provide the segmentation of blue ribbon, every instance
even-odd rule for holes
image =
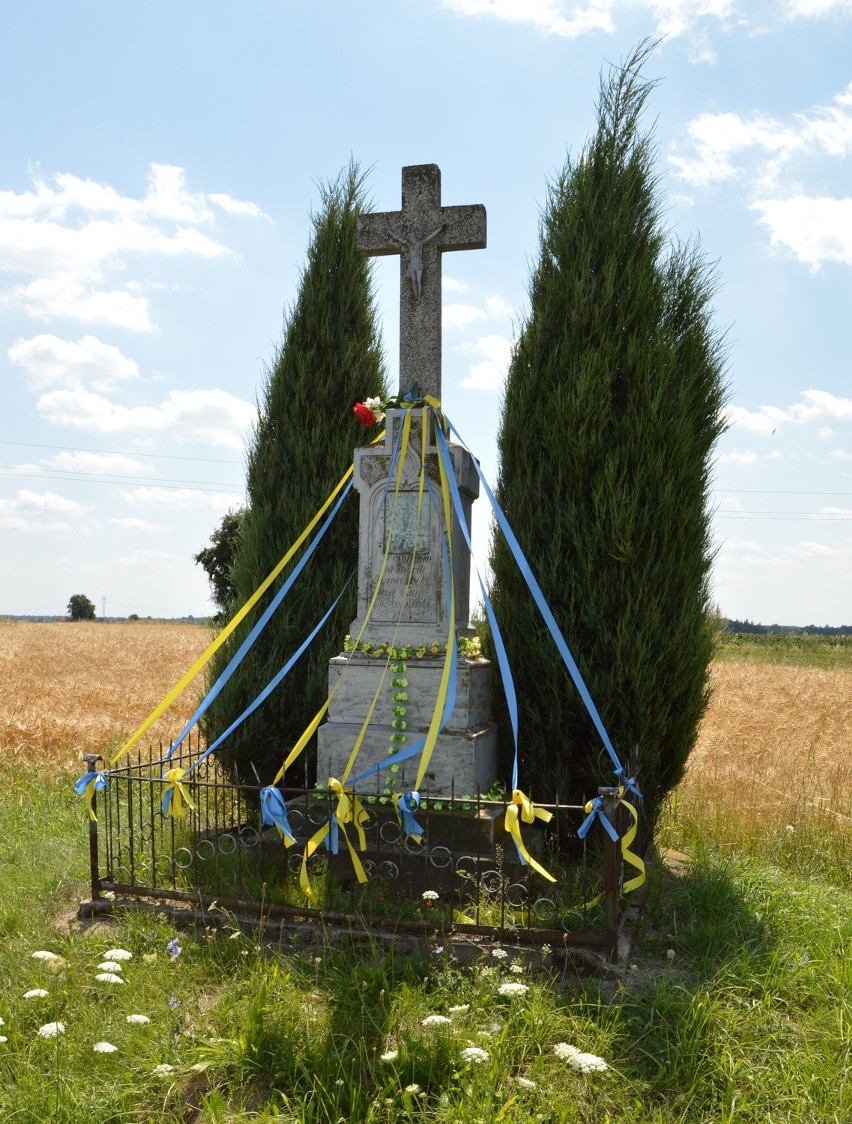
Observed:
[[[108,780],[105,774],[100,771],[90,771],[75,782],[74,787],[75,792],[79,795],[84,795],[87,787],[92,782],[94,782],[94,792],[99,792],[108,787]]]
[[[261,820],[263,824],[275,826],[287,846],[294,844],[296,840],[289,823],[286,804],[280,791],[272,786],[266,786],[260,791],[261,813]]]
[[[343,502],[353,487],[353,482],[350,480],[309,546],[280,589],[232,657],[219,677],[187,723],[182,733],[166,755],[165,760],[169,759],[181,744],[197,721],[201,718],[224,687],[243,658],[277,609],[315,551],[338,512]],[[204,758],[199,758],[197,765]]]
[[[336,813],[332,813],[329,820],[329,829],[324,841],[326,850],[332,854],[337,855],[339,852],[339,839],[338,822]]]
[[[396,809],[401,821],[402,828],[406,836],[420,836],[424,835],[424,830],[414,817],[414,813],[421,803],[418,791],[409,791],[395,798]]]
[[[287,662],[246,709],[231,724],[197,759],[186,771],[187,775],[195,769],[237,728],[264,702],[286,676],[323,627],[339,602],[352,577],[349,577],[335,600],[308,636]]]
[[[592,809],[577,831],[578,838],[583,839],[586,835],[595,821],[598,820],[611,838],[613,842],[618,842],[619,838],[617,831],[603,811],[603,798],[599,796],[592,801]]]
[[[624,780],[625,772],[582,676],[549,606],[509,523],[486,480],[475,457],[473,457],[473,464],[500,528],[562,658],[610,757],[619,780]],[[461,444],[467,448],[454,426],[446,419],[451,432],[457,436]]]

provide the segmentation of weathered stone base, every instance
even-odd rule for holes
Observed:
[[[376,708],[349,778],[359,775],[387,758],[391,744],[394,699],[390,671],[382,682],[386,660],[359,655],[334,657],[329,663],[329,691],[339,684],[329,711],[329,720],[318,729],[317,778],[322,785],[329,775],[341,780],[365,717],[378,690]],[[491,665],[486,660],[460,660],[457,669],[458,684],[455,707],[443,732],[439,734],[422,787],[434,796],[471,795],[487,792],[497,777],[497,728],[491,720]],[[431,721],[443,669],[443,658],[410,660],[404,677],[408,680],[404,737],[407,745],[425,737]],[[394,773],[394,791],[413,787],[419,764],[419,754],[415,754]],[[384,776],[367,782],[375,788],[384,789]]]

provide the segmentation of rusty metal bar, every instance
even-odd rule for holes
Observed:
[[[100,899],[99,857],[98,852],[98,824],[96,819],[97,811],[97,792],[93,787],[91,802],[91,810],[92,814],[89,818],[89,846],[91,897],[93,901]],[[87,754],[82,757],[86,764],[86,772],[95,772],[95,762],[102,760],[101,754]]]

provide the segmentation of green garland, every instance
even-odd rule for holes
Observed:
[[[415,646],[411,645],[395,645],[366,641],[358,642],[349,635],[344,637],[343,650],[348,653],[358,653],[376,658],[388,658],[397,662],[404,662],[414,658],[419,659],[442,656],[446,651],[446,644],[436,641]],[[481,659],[481,648],[479,636],[469,637],[459,637],[457,643],[459,654],[469,660]]]

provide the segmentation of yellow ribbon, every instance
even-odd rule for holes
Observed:
[[[194,810],[194,805],[181,782],[188,771],[178,766],[167,771],[164,775],[164,779],[169,782],[164,790],[163,801],[171,816],[176,819],[182,819],[186,817],[187,807]],[[170,801],[166,800],[169,793],[173,794]]]
[[[328,783],[329,790],[337,796],[337,805],[334,816],[346,843],[359,883],[366,883],[368,879],[358,854],[349,838],[346,825],[352,823],[356,830],[361,851],[366,850],[366,838],[364,826],[369,821],[369,816],[357,795],[351,790],[347,791],[339,780],[331,777]],[[308,876],[307,862],[327,837],[331,829],[331,819],[313,835],[305,846],[300,873],[300,886],[308,898],[313,899],[314,895]]]
[[[622,860],[637,869],[639,873],[623,883],[622,888],[622,893],[628,893],[642,886],[646,879],[646,874],[644,860],[629,849],[635,838],[638,830],[638,814],[636,808],[626,800],[621,800],[622,805],[630,812],[633,822],[621,840]]]
[[[536,808],[532,801],[522,791],[515,789],[512,795],[512,803],[506,808],[505,819],[505,829],[512,837],[519,853],[529,866],[551,882],[555,883],[557,879],[541,866],[529,853],[522,839],[520,828],[520,821],[531,825],[537,818],[546,823],[552,819],[552,813],[542,808]]]
[[[354,464],[344,474],[332,492],[278,564],[217,636],[211,644],[140,726],[110,761],[110,768],[125,754],[182,693],[192,680],[206,665],[215,653],[227,640],[291,560],[337,497],[354,471]],[[384,439],[384,432],[374,440],[373,445]]]

